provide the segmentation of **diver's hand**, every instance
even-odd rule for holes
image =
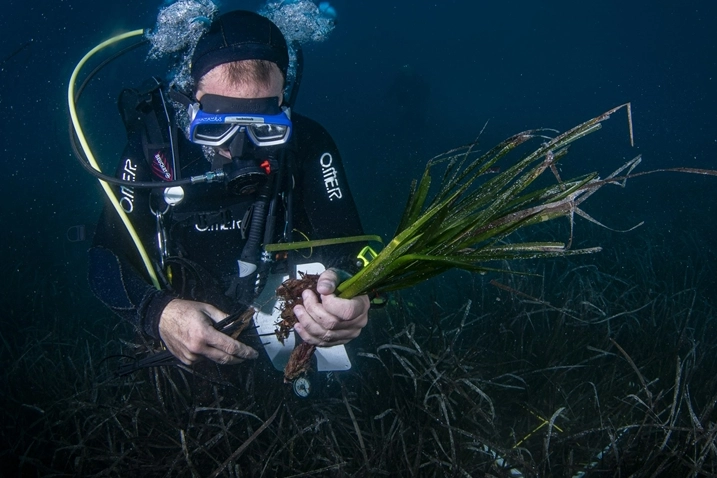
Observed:
[[[209,304],[179,299],[174,299],[165,307],[160,318],[159,327],[160,336],[169,351],[184,364],[190,365],[200,360],[204,357],[221,364],[239,364],[245,359],[254,359],[259,355],[254,349],[233,339],[212,327],[212,321],[219,322],[228,316],[215,307]]]
[[[305,290],[302,295],[304,306],[298,305],[294,307],[294,313],[299,322],[295,324],[294,329],[304,341],[317,346],[331,346],[346,343],[357,337],[368,321],[368,312],[370,304],[369,298],[365,295],[347,299],[338,298],[334,292],[340,281],[336,272],[330,269],[323,272],[318,279],[317,290],[321,296],[321,300],[310,290]]]

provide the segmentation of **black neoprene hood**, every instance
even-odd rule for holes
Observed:
[[[215,67],[222,64],[236,61],[253,59],[270,61],[276,64],[285,76],[288,68],[289,58],[286,40],[280,30],[275,24],[265,17],[251,11],[235,10],[222,15],[215,20],[208,31],[199,39],[192,57],[191,71],[192,77],[196,83],[208,72]]]

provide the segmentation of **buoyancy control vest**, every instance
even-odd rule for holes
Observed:
[[[222,187],[217,184],[205,184],[189,186],[187,202],[172,208],[176,191],[170,192],[160,189],[152,190],[151,213],[157,217],[157,242],[162,270],[165,274],[167,287],[182,289],[187,297],[196,300],[207,293],[197,293],[197,282],[205,282],[208,274],[201,265],[183,256],[181,246],[173,243],[168,231],[176,224],[184,222],[198,224],[207,218],[231,217],[241,223],[241,238],[246,241],[239,259],[239,271],[230,277],[215,278],[212,289],[221,285],[225,295],[238,303],[249,304],[260,293],[273,258],[264,252],[261,245],[275,241],[276,224],[280,217],[289,225],[281,231],[291,231],[291,179],[292,145],[280,150],[279,167],[253,197],[252,203],[247,210],[246,199],[230,198],[226,201],[203,201],[199,204],[192,204],[190,193],[212,187]],[[175,106],[171,104],[162,81],[153,77],[138,88],[125,88],[119,96],[118,105],[128,136],[132,141],[141,136],[143,158],[156,181],[173,181],[181,179],[183,158],[180,154],[180,144],[187,141],[175,122]]]

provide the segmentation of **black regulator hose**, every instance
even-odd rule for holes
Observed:
[[[241,261],[246,264],[256,266],[250,270],[247,268],[241,277],[247,277],[255,271],[259,259],[260,251],[265,229],[267,214],[267,209],[273,188],[274,179],[274,175],[270,175],[266,182],[261,188],[258,194],[258,198],[253,205],[247,240],[241,254]]]
[[[274,241],[275,226],[277,221],[277,210],[280,192],[282,188],[283,174],[286,165],[285,154],[283,154],[284,158],[280,161],[280,167],[277,174],[276,183],[278,185],[273,188],[272,198],[269,204],[269,208],[267,215],[266,224],[264,230],[263,245],[269,244]],[[258,265],[256,279],[254,287],[254,292],[257,297],[260,294],[265,286],[272,259],[269,253],[262,249],[262,255]]]

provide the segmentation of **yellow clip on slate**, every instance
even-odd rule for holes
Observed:
[[[378,254],[369,246],[365,246],[356,257],[360,259],[364,267],[368,265],[370,261],[374,259]]]

